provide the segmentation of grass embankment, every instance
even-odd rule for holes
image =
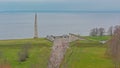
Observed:
[[[52,43],[48,41],[45,39],[22,39],[20,40],[6,40],[0,41],[0,51],[1,59],[5,59],[6,60],[7,58],[7,62],[13,67],[11,68],[35,68],[35,66],[38,66],[40,68],[46,68],[47,66],[47,64],[49,57],[51,49],[50,50]],[[18,61],[18,54],[21,50],[21,49],[24,45],[28,45],[29,47],[29,59],[28,57],[26,61],[21,63],[19,62]]]
[[[86,37],[89,39],[94,39],[94,41],[90,41],[92,40],[88,41],[88,40],[78,41],[72,42],[69,49],[68,50],[65,56],[65,58],[61,66],[61,68],[114,68],[114,66],[110,58],[109,58],[105,55],[106,49],[105,44],[102,44],[97,41],[102,40],[106,40],[110,38],[111,37],[106,38],[102,37],[102,39],[100,38],[90,37]]]
[[[107,40],[111,38],[111,36],[84,36],[85,39],[92,41],[103,41]]]

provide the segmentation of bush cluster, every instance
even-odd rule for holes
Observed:
[[[28,54],[29,49],[29,45],[24,45],[21,49],[21,50],[18,54],[18,60],[19,62],[23,62],[27,60],[28,57],[29,59],[29,52]]]

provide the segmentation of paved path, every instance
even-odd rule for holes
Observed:
[[[53,45],[51,54],[48,65],[48,68],[59,68],[62,61],[63,61],[64,57],[64,56],[69,45],[69,41],[68,38],[57,38],[56,40],[55,38]]]

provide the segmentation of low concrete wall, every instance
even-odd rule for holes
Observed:
[[[49,40],[52,41],[53,41],[57,38],[68,38],[69,42],[72,42],[78,40],[85,40],[78,35],[72,34],[70,33],[69,35],[57,36],[53,36],[53,35],[45,37]]]

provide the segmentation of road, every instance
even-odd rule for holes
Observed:
[[[69,46],[69,42],[68,38],[56,38],[53,43],[52,51],[51,54],[48,65],[48,68],[59,68],[62,61],[63,61],[64,57],[65,54],[67,49]]]

